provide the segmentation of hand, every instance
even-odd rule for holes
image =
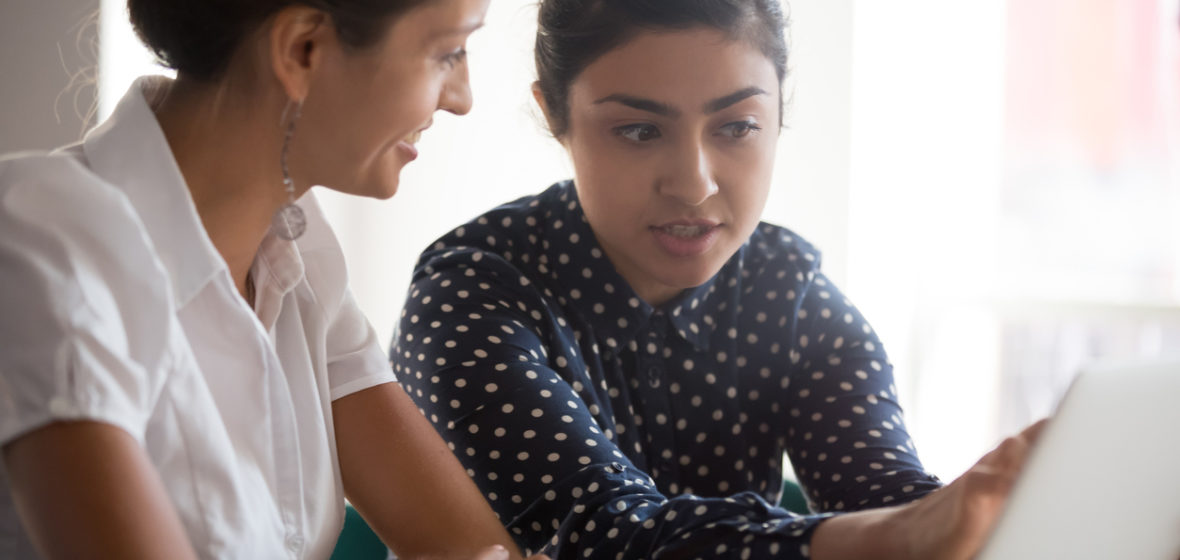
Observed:
[[[1048,421],[1042,420],[1027,428],[1018,435],[1008,438],[952,483],[920,500],[897,509],[893,527],[906,537],[905,556],[909,558],[968,559],[977,554],[994,527],[1014,483],[1027,458],[1030,449]]]
[[[848,558],[967,560],[978,553],[992,529],[1033,444],[1048,421],[1042,420],[1003,442],[951,484],[915,502],[901,506],[877,509],[837,516],[820,524],[811,541],[812,558],[816,560],[834,560]]]
[[[470,560],[507,560],[510,558],[509,551],[504,547],[500,545],[494,545],[482,551],[476,557]],[[538,554],[530,557],[526,560],[550,560],[547,556]]]
[[[509,560],[509,553],[507,549],[500,545],[495,545],[488,548],[478,554],[473,560]]]

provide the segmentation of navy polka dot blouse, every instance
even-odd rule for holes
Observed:
[[[820,271],[817,250],[786,229],[764,224],[712,280],[655,309],[639,299],[604,256],[579,206],[573,185],[567,182],[496,209],[441,238],[420,260],[390,353],[402,385],[450,445],[522,549],[559,558],[805,558],[812,529],[830,514],[912,501],[941,485],[923,470],[905,428],[887,356],[868,323]],[[774,506],[779,497],[785,452],[816,515],[798,516]]]

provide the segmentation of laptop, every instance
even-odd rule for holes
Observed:
[[[1087,560],[1091,559],[1180,560],[1180,363],[1121,366],[1100,366],[1084,370],[1074,381],[1037,442],[981,555],[978,560],[1051,559]]]

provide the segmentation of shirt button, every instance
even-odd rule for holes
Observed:
[[[647,373],[649,385],[653,388],[658,388],[660,385],[662,371],[660,367],[652,365],[654,366],[649,367]]]
[[[288,548],[292,551],[297,551],[301,549],[303,545],[303,539],[301,535],[297,534],[292,534],[287,537],[286,542]]]
[[[617,473],[621,473],[625,470],[622,464],[618,462],[612,462],[608,468],[612,472]]]

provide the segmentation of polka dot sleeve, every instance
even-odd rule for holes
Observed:
[[[546,316],[546,303],[524,279],[495,255],[473,250],[457,250],[425,267],[413,284],[392,351],[396,371],[405,388],[456,453],[518,543],[530,553],[543,551],[561,558],[656,558],[670,554],[719,558],[806,557],[810,531],[824,516],[799,517],[770,505],[763,497],[748,491],[725,497],[664,496],[649,476],[637,468],[616,445],[615,436],[596,421],[572,384],[550,365],[550,345],[561,325],[534,319]]]
[[[911,500],[940,486],[938,480],[924,472],[914,446],[905,429],[890,364],[878,338],[864,317],[822,273],[816,272],[807,290],[802,294],[789,359],[794,366],[787,395],[787,451],[799,481],[805,489],[812,509],[819,511],[849,511],[889,505]]]

